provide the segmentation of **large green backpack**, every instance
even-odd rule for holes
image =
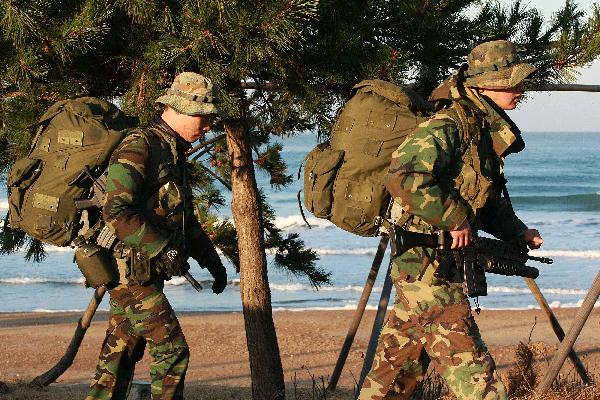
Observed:
[[[125,129],[132,127],[136,121],[127,116],[111,103],[92,97],[83,97],[77,99],[60,101],[51,106],[39,121],[40,127],[27,157],[17,160],[9,172],[7,181],[9,210],[8,221],[10,227],[21,229],[29,235],[44,242],[60,246],[69,245],[80,228],[81,206],[77,207],[76,202],[90,197],[93,180],[99,177],[105,169],[112,152],[125,136]]]
[[[346,231],[363,236],[376,236],[385,219],[391,200],[383,180],[390,162],[392,153],[419,124],[426,119],[433,109],[429,103],[413,91],[382,80],[366,80],[355,85],[349,99],[340,110],[331,133],[330,141],[317,145],[305,158],[304,185],[304,206],[317,217],[327,219]]]

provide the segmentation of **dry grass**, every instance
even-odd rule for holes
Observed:
[[[534,390],[550,360],[546,345],[542,343],[525,344],[521,342],[516,350],[514,367],[503,376],[511,399],[520,400],[537,400]],[[83,398],[88,390],[85,384],[72,385],[54,385],[44,388],[35,387],[25,382],[14,382],[7,384],[0,382],[0,400],[58,400]],[[307,368],[301,376],[294,376],[291,382],[287,385],[286,398],[293,400],[353,400],[356,396],[356,387],[352,389],[342,388],[332,392],[326,391],[327,379],[323,377],[315,377]],[[553,385],[551,393],[544,395],[543,400],[600,400],[600,385],[585,386],[573,370],[572,371],[565,375],[560,375]],[[185,393],[186,399],[237,400],[251,400],[251,390],[247,387],[214,386],[191,382],[186,385]],[[411,398],[421,400],[457,400],[450,394],[447,386],[442,378],[432,371],[415,391]],[[593,375],[592,380],[597,381],[597,377]]]
[[[33,386],[26,382],[12,382],[4,385],[0,384],[0,400],[50,400],[83,399],[87,393],[88,386],[83,384],[71,385],[53,385],[43,388]],[[319,378],[313,381],[309,379],[302,382],[290,383],[287,388],[286,398],[293,400],[349,400],[354,399],[354,390],[342,388],[333,392],[325,391],[326,381]],[[191,382],[185,387],[185,398],[192,400],[198,399],[217,400],[251,400],[251,390],[247,387],[214,386]]]

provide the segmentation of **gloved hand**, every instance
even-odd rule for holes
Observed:
[[[207,236],[204,234],[196,238],[196,239],[189,247],[191,257],[195,259],[201,267],[206,268],[214,278],[214,282],[212,286],[213,293],[218,294],[222,293],[227,284],[227,273],[213,244]]]
[[[191,268],[187,262],[187,257],[178,249],[168,244],[156,257],[155,265],[157,269],[169,278],[176,276],[182,276]]]
[[[213,293],[218,294],[223,292],[227,284],[227,275],[226,270],[219,258],[215,260],[211,260],[211,263],[205,263],[209,272],[210,272],[214,279],[214,284],[213,282],[212,289]]]

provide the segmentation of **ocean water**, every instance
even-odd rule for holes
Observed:
[[[511,197],[518,214],[529,226],[539,229],[545,240],[543,248],[531,254],[555,258],[554,265],[529,264],[540,268],[541,274],[537,281],[551,305],[557,307],[577,306],[585,296],[600,266],[600,159],[597,153],[600,149],[600,133],[524,133],[527,147],[522,153],[508,157],[506,171]],[[258,180],[277,213],[277,225],[289,232],[297,232],[308,246],[316,250],[320,257],[318,264],[332,274],[332,285],[314,290],[306,280],[298,279],[270,265],[269,274],[274,309],[355,309],[378,243],[378,238],[363,238],[344,232],[326,221],[307,216],[313,229],[308,229],[299,213],[296,195],[302,184],[298,181],[281,191],[276,191],[269,186],[266,175],[259,173]],[[0,256],[0,312],[83,310],[94,292],[82,286],[83,279],[74,263],[72,249],[50,247],[45,261],[39,264],[24,261],[22,252]],[[194,263],[191,271],[207,290],[198,293],[180,277],[167,282],[165,290],[175,309],[181,311],[240,311],[239,277],[229,264],[230,284],[222,295],[216,296],[210,290],[211,277]],[[488,277],[489,296],[478,299],[482,307],[492,309],[525,309],[538,306],[522,278],[492,275]],[[290,173],[296,173],[303,158],[316,142],[316,136],[306,134],[282,141]],[[390,256],[386,256],[369,304],[374,309],[381,292],[382,276]],[[0,188],[0,214],[6,213],[6,191]],[[222,217],[228,218],[230,211],[223,208]],[[100,308],[107,309],[106,299]]]

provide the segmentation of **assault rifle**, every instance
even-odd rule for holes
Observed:
[[[509,276],[519,276],[534,279],[540,275],[537,268],[524,265],[528,261],[535,261],[547,264],[552,264],[554,260],[544,257],[529,256],[527,246],[521,246],[511,242],[475,236],[470,245],[454,253],[460,260],[464,274],[465,294],[470,297],[487,296],[486,272]],[[392,243],[392,256],[400,255],[414,247],[424,247],[437,249],[441,251],[449,251],[453,239],[448,232],[441,231],[431,234],[427,234],[408,231],[398,226],[394,226],[391,237]]]

